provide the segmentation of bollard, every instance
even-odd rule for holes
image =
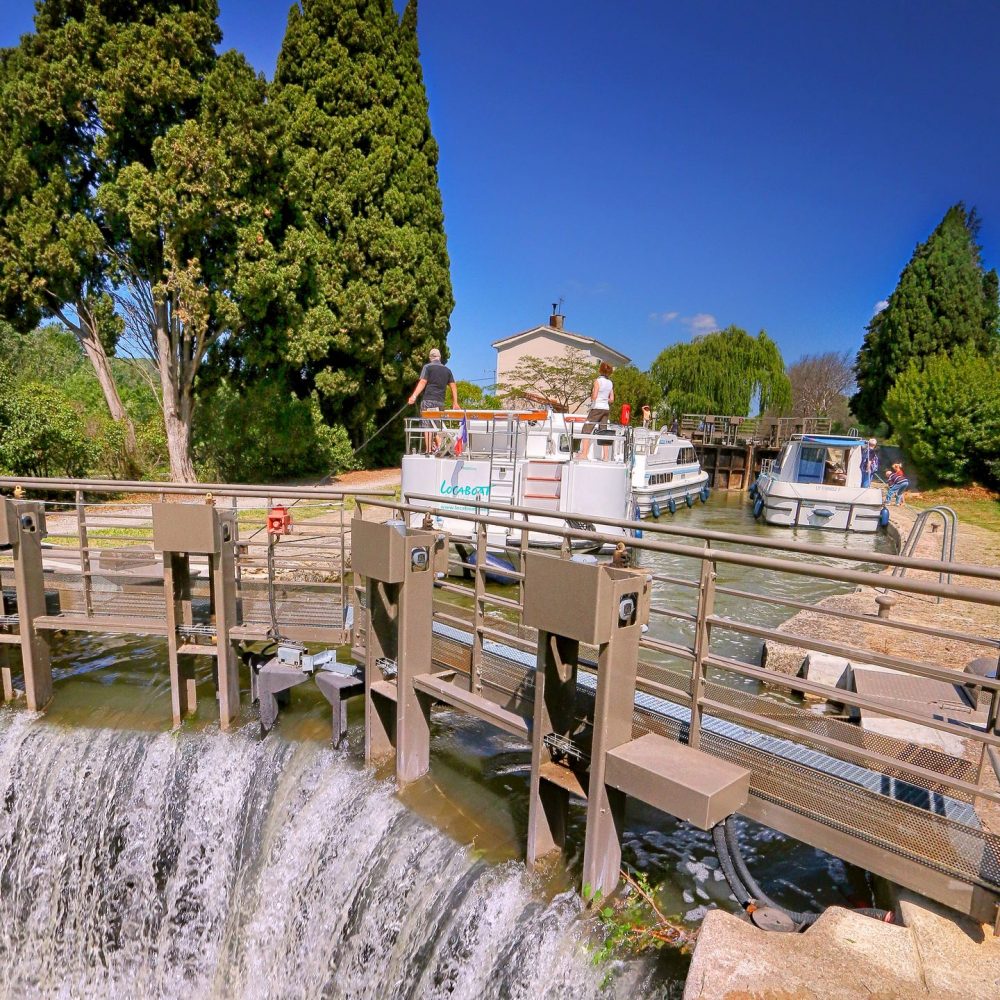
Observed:
[[[200,655],[215,656],[217,663],[215,675],[221,728],[228,729],[239,714],[240,704],[238,646],[230,638],[230,629],[236,625],[235,552],[237,529],[235,512],[218,510],[211,504],[198,505],[157,503],[152,505],[153,523],[153,549],[163,555],[167,632],[173,723],[178,726],[185,716],[195,711],[197,697],[193,657]],[[213,643],[209,645],[190,641],[194,633],[190,564],[190,555],[206,555],[208,563]]]
[[[408,782],[420,777],[429,769],[431,699],[414,688],[414,678],[431,673],[435,534],[407,529],[403,521],[378,523],[355,517],[352,521],[352,570],[365,578],[368,619],[365,664],[365,760],[371,760],[395,752],[397,781]]]
[[[20,648],[27,706],[32,712],[44,709],[51,699],[53,691],[50,650],[48,632],[35,630],[35,620],[46,613],[41,541],[46,533],[44,508],[41,503],[13,501],[0,498],[0,546],[12,549],[17,610],[18,644]],[[3,665],[3,688],[6,700],[14,697],[9,664]]]

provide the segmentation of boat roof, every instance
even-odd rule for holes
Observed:
[[[814,435],[805,434],[801,435],[801,442],[822,445],[828,447],[859,447],[867,441],[859,437],[848,436],[824,435]]]

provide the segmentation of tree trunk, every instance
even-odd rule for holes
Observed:
[[[165,302],[159,302],[155,308],[157,358],[162,390],[164,419],[171,476],[171,480],[179,482],[196,482],[197,478],[190,453],[193,404],[190,391],[186,391],[181,366],[171,334],[169,309]]]
[[[183,419],[175,407],[164,406],[164,416],[171,475],[172,480],[180,482],[196,482],[197,478],[191,457],[190,447],[191,443],[191,423]]]
[[[85,319],[82,311],[78,310],[80,321],[79,325],[74,325],[63,318],[63,322],[73,331],[92,365],[108,407],[112,419],[122,424],[125,432],[125,448],[127,465],[133,472],[138,469],[136,436],[134,424],[128,414],[121,400],[111,369],[110,361],[98,334]]]

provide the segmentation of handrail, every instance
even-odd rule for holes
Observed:
[[[503,511],[546,519],[553,518],[578,521],[633,530],[639,526],[644,534],[680,535],[685,537],[813,555],[862,563],[872,563],[888,566],[904,565],[910,568],[935,572],[946,571],[963,576],[1000,581],[1000,567],[944,563],[935,560],[907,557],[885,553],[861,552],[799,541],[745,535],[657,522],[638,522],[628,519],[560,511],[541,511],[536,508],[508,504],[496,505],[479,499],[462,505],[470,508]],[[469,520],[468,512],[441,506],[442,498],[427,494],[407,493],[404,497],[436,504],[435,508],[420,507],[421,511],[440,509],[441,516]],[[557,533],[555,526],[544,525],[544,531],[553,534]],[[543,525],[534,525],[540,533],[543,529]],[[630,543],[642,546],[637,539]],[[396,506],[396,501],[383,505]],[[618,541],[617,537],[605,540]]]
[[[274,496],[293,499],[324,498],[335,499],[346,496],[392,496],[395,490],[385,488],[334,486],[292,486],[206,483],[188,483],[94,479],[27,477],[0,477],[0,489],[20,487],[35,490],[49,490],[57,492],[110,493],[142,493],[197,496],[209,492],[217,496],[256,497],[264,498]]]

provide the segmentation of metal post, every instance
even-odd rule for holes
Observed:
[[[178,727],[186,716],[196,711],[197,697],[194,665],[192,656],[179,653],[180,639],[180,626],[192,624],[190,573],[190,559],[186,553],[163,551],[164,591],[166,615],[168,662],[171,686],[171,701],[173,725]]]
[[[705,684],[705,659],[709,655],[711,634],[707,618],[714,614],[715,583],[717,576],[715,565],[706,548],[701,567],[694,648],[690,679],[691,711],[688,738],[688,744],[695,749],[699,746],[702,717],[702,702]]]
[[[211,586],[216,634],[217,683],[221,729],[227,730],[240,713],[239,662],[238,644],[230,639],[230,631],[237,623],[235,575],[236,518],[234,513],[227,512],[219,514],[221,540],[220,551],[208,557],[211,570]]]
[[[621,860],[621,839],[624,829],[625,793],[605,783],[607,753],[632,741],[633,714],[641,630],[648,606],[648,580],[639,574],[630,574],[631,578],[618,579],[613,583],[611,606],[612,625],[609,639],[599,645],[598,669],[588,789],[587,818],[583,866],[583,883],[606,895],[618,885]]]
[[[371,522],[355,517],[352,522],[352,561],[354,572],[365,577],[368,609],[365,673],[366,724],[365,729],[365,760],[388,754],[395,747],[397,780],[409,782],[426,773],[429,767],[430,729],[430,699],[415,689],[416,678],[432,673],[433,569],[434,534],[422,531],[398,531],[394,525]]]
[[[546,735],[554,734],[568,741],[572,740],[576,723],[576,707],[579,642],[541,629],[538,634],[537,663],[535,675],[532,735],[532,761],[529,796],[529,811],[526,855],[528,863],[533,865],[546,855],[563,847],[565,842],[569,793],[565,786],[548,780],[544,773],[552,761],[552,754],[545,742]]]
[[[471,657],[470,662],[470,691],[477,694],[482,692],[481,674],[483,641],[481,627],[483,623],[486,588],[485,572],[487,564],[487,527],[481,522],[476,522],[476,566],[474,572],[474,612]]]
[[[18,618],[18,625],[26,699],[29,710],[38,711],[46,707],[52,697],[53,690],[48,632],[35,630],[34,620],[45,615],[46,609],[41,541],[45,533],[44,507],[41,503],[0,501],[0,517],[6,516],[10,528]],[[5,504],[7,512],[2,509]]]
[[[93,603],[91,569],[89,542],[84,505],[84,493],[80,490],[76,490],[75,495],[80,553],[80,562],[85,612],[87,617],[93,617]]]

